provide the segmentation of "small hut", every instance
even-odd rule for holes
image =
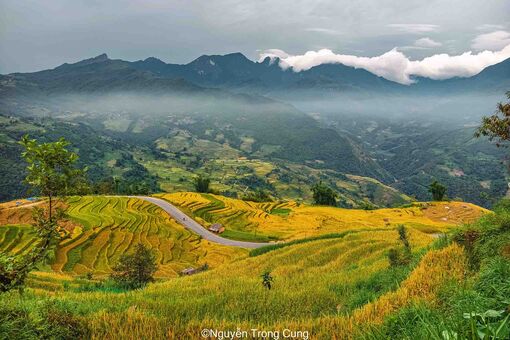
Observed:
[[[214,223],[207,229],[210,231],[214,233],[219,234],[225,231],[225,227],[218,223]]]
[[[191,275],[195,274],[200,271],[199,270],[192,267],[188,267],[190,268],[186,268],[180,272],[182,276],[183,275]]]

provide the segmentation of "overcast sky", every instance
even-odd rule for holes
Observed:
[[[506,56],[503,49],[510,44],[510,0],[408,0],[404,1],[372,0],[326,0],[322,1],[278,0],[241,1],[237,0],[107,0],[36,0],[0,0],[0,73],[37,70],[54,67],[65,62],[73,62],[106,52],[112,58],[135,60],[156,56],[166,62],[186,63],[203,54],[222,54],[239,51],[256,61],[262,53],[274,52],[292,57],[304,56],[307,51],[315,51],[323,59],[299,59],[300,64],[313,65],[324,60],[328,62],[344,62],[347,58],[383,56],[395,48],[394,52],[402,54],[407,62],[392,67],[403,67],[409,69],[401,74],[385,70],[379,72],[392,72],[388,78],[405,83],[407,74],[432,74],[430,69],[422,70],[427,64],[412,64],[411,61],[443,53],[455,56],[471,50],[475,55],[485,50],[501,53],[463,62],[478,63],[477,69]],[[365,62],[360,58],[353,60],[354,66],[367,68],[376,74],[386,60]],[[330,56],[324,59],[324,49],[330,50]],[[286,60],[294,68],[295,58]]]

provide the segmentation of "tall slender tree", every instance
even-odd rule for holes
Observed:
[[[63,138],[56,142],[39,144],[35,139],[30,139],[28,134],[21,139],[20,143],[24,148],[22,156],[28,164],[25,182],[30,185],[32,189],[47,200],[47,208],[33,208],[34,225],[36,228],[39,239],[30,252],[26,254],[14,257],[4,254],[0,254],[0,293],[16,288],[22,288],[28,274],[40,261],[44,259],[51,248],[66,232],[64,228],[59,227],[58,223],[63,217],[63,210],[55,207],[55,200],[78,187],[83,180],[85,171],[74,167],[78,157],[74,152],[67,150],[69,143]]]

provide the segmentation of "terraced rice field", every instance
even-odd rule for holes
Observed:
[[[112,305],[110,294],[100,292],[84,293],[66,293],[59,298],[88,306],[91,325],[96,338],[108,338],[119,334],[136,337],[149,334],[154,338],[196,338],[201,328],[242,329],[281,329],[285,328],[310,330],[316,338],[330,338],[330,334],[351,334],[357,325],[378,323],[386,315],[407,304],[417,301],[432,301],[437,290],[448,278],[461,277],[464,272],[462,253],[458,247],[448,248],[427,254],[416,270],[398,287],[397,280],[403,280],[405,276],[388,267],[386,252],[388,248],[399,245],[398,234],[394,230],[351,234],[339,239],[321,240],[294,246],[227,264],[199,275],[174,279],[150,286],[143,291],[120,295]],[[418,250],[429,243],[432,237],[411,229],[410,233],[412,249]],[[260,274],[269,270],[274,278],[273,290],[268,291],[260,285]]]
[[[274,239],[287,240],[352,230],[394,229],[398,224],[403,224],[410,228],[429,234],[435,234],[443,232],[452,227],[475,220],[488,211],[475,205],[462,202],[443,202],[419,203],[407,208],[391,208],[372,210],[346,209],[329,207],[302,205],[292,201],[263,203],[248,202],[216,195],[192,193],[173,193],[156,195],[169,201],[195,217],[197,221],[207,226],[212,223],[221,223],[227,228],[222,236],[237,239],[248,239],[269,240]]]
[[[0,253],[9,253],[15,255],[24,253],[29,250],[32,243],[36,235],[33,229],[30,225],[5,225],[4,227],[0,227]]]
[[[107,274],[123,254],[132,251],[137,243],[142,243],[155,250],[159,267],[157,276],[164,277],[176,276],[182,269],[191,266],[198,266],[206,263],[213,267],[245,253],[243,250],[220,246],[201,239],[177,223],[158,207],[137,198],[88,196],[68,198],[68,217],[76,225],[72,231],[72,236],[62,241],[57,248],[51,266],[54,271],[81,274],[92,272],[98,275]],[[11,225],[0,226],[0,247],[1,251],[20,252],[32,241],[35,235],[29,225]]]

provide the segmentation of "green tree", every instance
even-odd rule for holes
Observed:
[[[154,281],[153,275],[157,270],[156,257],[152,250],[140,243],[136,247],[135,252],[131,254],[124,254],[120,259],[118,264],[113,268],[113,272],[110,277],[120,286],[124,288],[133,289],[141,288],[150,282]]]
[[[443,200],[447,190],[447,188],[436,180],[434,180],[429,186],[429,190],[428,190],[432,195],[433,200],[436,201],[441,201]]]
[[[335,206],[336,204],[336,200],[338,196],[332,189],[321,182],[315,184],[312,188],[314,203],[318,205],[324,205]]]
[[[196,192],[202,193],[206,193],[210,192],[210,178],[202,176],[203,175],[198,175],[198,176],[194,178],[194,187]]]
[[[45,258],[48,252],[60,239],[66,235],[66,230],[60,227],[58,223],[64,216],[63,210],[55,207],[55,199],[80,187],[84,179],[84,171],[73,167],[78,158],[75,153],[67,150],[68,142],[62,138],[56,142],[39,144],[35,139],[31,139],[26,134],[20,142],[24,149],[22,156],[28,164],[25,182],[31,186],[32,190],[47,198],[47,208],[33,208],[34,225],[38,234],[38,241],[31,247],[31,251],[24,255],[16,256],[0,255],[0,293],[16,288],[22,289],[28,273],[35,268],[38,263]]]
[[[505,103],[498,103],[496,112],[490,116],[486,116],[482,118],[482,122],[480,126],[475,133],[475,137],[479,137],[484,136],[488,137],[491,142],[495,140],[498,147],[503,146],[507,146],[506,143],[510,141],[510,102]],[[510,101],[510,90],[505,94]]]

